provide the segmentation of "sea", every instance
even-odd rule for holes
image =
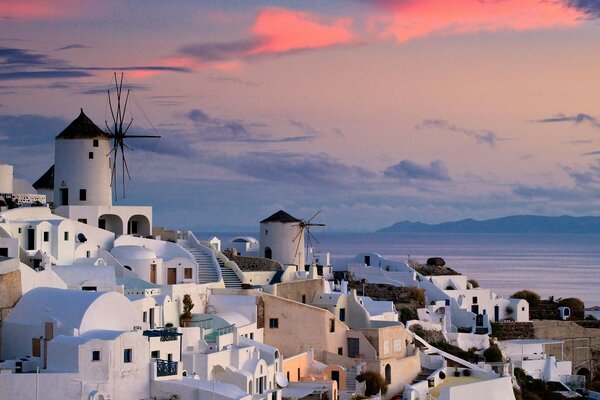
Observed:
[[[580,297],[587,307],[600,306],[600,235],[592,234],[420,234],[394,233],[341,233],[313,231],[319,243],[314,245],[315,251],[330,252],[334,270],[345,270],[349,262],[360,252],[374,252],[392,260],[405,261],[409,258],[425,263],[428,257],[441,257],[446,261],[446,265],[467,276],[478,281],[481,287],[488,288],[499,295],[508,296],[519,290],[528,289],[537,292],[543,299],[552,296],[556,298]],[[197,238],[206,238],[215,235],[222,240],[222,247],[226,248],[230,239],[236,236],[248,236],[259,237],[257,232],[232,233],[198,233]]]

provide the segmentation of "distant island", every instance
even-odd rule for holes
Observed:
[[[600,217],[586,216],[582,217],[562,216],[554,217],[530,215],[517,215],[479,221],[472,219],[466,219],[458,221],[435,224],[427,224],[419,222],[401,221],[391,226],[375,231],[379,233],[450,233],[483,234],[493,233],[500,234],[504,233],[509,234],[529,233],[534,234],[600,234]]]

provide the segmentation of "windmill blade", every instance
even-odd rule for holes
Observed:
[[[310,223],[320,212],[321,214],[321,210],[320,210],[316,212],[311,218],[306,221],[306,223]]]
[[[300,238],[298,238],[298,242],[295,253],[294,254],[294,258],[295,258],[299,255],[298,252],[300,245],[301,241]],[[299,237],[299,234],[304,232],[304,228],[302,227],[298,235],[295,236],[298,237]],[[299,262],[303,262],[303,260],[299,260]],[[300,267],[300,265],[297,266]],[[304,265],[301,266],[304,267]],[[293,244],[293,241],[292,242]]]
[[[310,223],[306,225],[309,226],[318,226],[322,227],[327,225],[324,224],[314,223]]]
[[[124,135],[125,138],[160,138],[163,136],[157,135]]]
[[[307,235],[310,241],[311,236],[313,241],[314,240],[317,244],[320,244],[316,237],[314,236],[310,230],[311,229],[307,229]]]
[[[302,232],[303,234],[304,228],[304,226],[302,225],[298,225],[300,226],[300,230],[299,231],[294,237],[292,240],[292,243],[296,241],[295,240],[299,237]]]

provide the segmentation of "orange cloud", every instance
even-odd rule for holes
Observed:
[[[557,1],[521,0],[408,0],[402,1],[384,0],[376,3],[388,14],[375,16],[371,21],[371,27],[379,27],[379,34],[384,37],[393,37],[400,43],[408,40],[433,34],[442,35],[463,34],[486,31],[547,29],[557,27],[570,27],[580,24],[585,15],[578,10],[567,7]]]
[[[260,43],[247,54],[251,55],[273,53],[281,53],[295,50],[323,48],[339,44],[346,44],[354,41],[354,36],[351,30],[352,18],[327,18],[306,12],[293,11],[277,8],[269,8],[261,11],[253,27],[252,32],[261,39]]]

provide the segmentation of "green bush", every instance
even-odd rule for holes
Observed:
[[[365,395],[368,396],[373,396],[377,394],[381,391],[382,394],[386,394],[388,385],[385,381],[384,377],[379,373],[371,371],[365,371],[356,377],[357,382],[366,382]]]
[[[535,307],[539,304],[541,299],[539,294],[535,292],[528,290],[522,290],[515,293],[511,296],[512,298],[525,299],[529,304],[530,308],[534,308]]]
[[[488,362],[502,362],[503,358],[501,350],[495,345],[493,345],[484,351],[483,355],[487,363]]]

